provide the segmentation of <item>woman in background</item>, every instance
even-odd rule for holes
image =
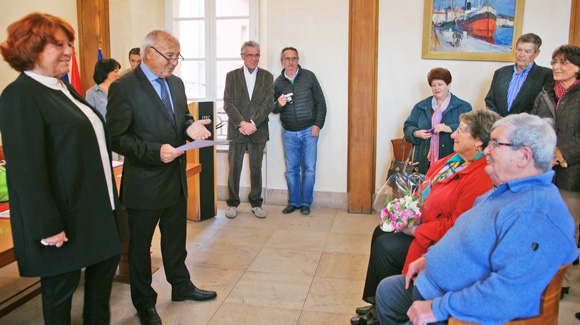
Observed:
[[[120,71],[121,67],[120,63],[113,59],[100,59],[95,65],[93,79],[96,84],[86,91],[86,98],[87,102],[97,109],[104,119],[105,118],[108,92],[109,87],[112,82],[118,79],[121,75]]]
[[[559,189],[561,194],[575,221],[576,225],[575,239],[578,243],[578,225],[580,218],[580,46],[570,44],[561,46],[553,52],[551,63],[555,82],[546,84],[536,99],[531,114],[554,119],[557,138],[557,144],[554,156],[554,168],[555,173],[554,182]],[[565,276],[561,294],[561,298],[568,292],[570,285],[570,274],[572,268],[569,268]]]
[[[414,106],[411,113],[404,124],[404,129],[405,139],[414,145],[414,156],[421,174],[425,175],[431,164],[441,158],[453,153],[453,142],[451,135],[459,125],[459,116],[464,113],[473,110],[470,104],[458,98],[450,92],[450,88],[452,77],[449,71],[443,68],[434,68],[427,74],[427,79],[433,95],[421,101]]]
[[[109,301],[113,280],[122,250],[121,243],[126,237],[114,180],[102,117],[68,84],[58,79],[69,72],[74,33],[71,25],[62,19],[48,14],[33,13],[10,25],[7,40],[0,45],[0,53],[12,68],[21,73],[16,80],[7,86],[0,97],[0,127],[6,161],[8,189],[10,198],[11,224],[14,247],[20,275],[26,277],[40,277],[42,289],[42,305],[45,324],[70,324],[72,296],[80,281],[81,269],[85,268],[83,324],[110,324]]]

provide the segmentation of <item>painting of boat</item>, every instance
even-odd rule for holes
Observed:
[[[468,36],[476,37],[490,43],[495,44],[494,38],[497,16],[497,10],[489,4],[489,0],[485,0],[483,5],[479,4],[482,1],[478,1],[478,6],[471,9],[465,10],[463,20],[459,21],[457,25],[460,31],[466,31]],[[465,8],[469,8],[467,1]]]

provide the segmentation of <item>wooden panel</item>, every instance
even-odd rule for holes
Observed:
[[[187,178],[188,188],[189,195],[187,205],[187,215],[189,220],[200,221],[199,183],[199,173],[201,170],[201,164],[200,167],[200,171],[193,176]],[[199,164],[199,150],[196,149],[187,151],[187,164]],[[190,113],[194,117],[198,116],[198,106],[196,102],[193,102],[188,105]]]
[[[95,65],[98,58],[98,48],[102,49],[103,58],[110,58],[110,40],[109,17],[109,0],[77,0],[78,31],[77,32],[78,38],[77,59],[79,66],[82,89],[82,95],[84,98],[86,90],[94,85],[93,74]]]
[[[579,0],[572,0],[571,3],[570,29],[569,32],[569,43],[572,44],[580,45],[580,5],[578,4]]]
[[[348,107],[349,111],[348,126],[348,167],[347,171],[348,211],[352,213],[372,213],[372,197],[374,190],[376,151],[376,116],[377,82],[378,42],[378,0],[349,0],[349,66]]]

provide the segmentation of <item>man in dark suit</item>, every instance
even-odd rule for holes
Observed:
[[[516,64],[503,67],[495,71],[490,89],[485,99],[487,108],[492,110],[504,117],[510,114],[514,114],[531,111],[533,107],[534,101],[544,85],[553,81],[553,75],[551,69],[540,66],[534,63],[535,58],[539,55],[542,42],[540,37],[532,33],[521,35],[516,44]]]
[[[111,134],[113,150],[125,156],[120,198],[128,210],[131,235],[129,257],[132,300],[142,324],[161,324],[155,308],[157,294],[152,287],[150,247],[153,234],[158,221],[161,234],[161,249],[166,277],[172,286],[172,301],[192,300],[206,300],[215,298],[217,293],[197,289],[191,281],[189,273],[184,262],[187,254],[185,247],[186,233],[186,201],[188,192],[185,173],[186,159],[184,152],[174,148],[186,143],[186,137],[196,140],[207,138],[210,134],[204,125],[208,120],[194,121],[188,110],[186,96],[182,79],[172,75],[181,58],[179,41],[167,32],[155,30],[149,33],[143,42],[141,51],[143,60],[139,67],[124,75],[110,86],[107,109],[107,126]]]
[[[259,43],[252,41],[246,41],[241,48],[241,56],[244,63],[242,67],[229,72],[226,77],[224,97],[224,109],[228,116],[228,140],[230,140],[228,156],[229,165],[227,210],[225,216],[231,219],[236,217],[237,213],[236,208],[240,204],[239,191],[240,176],[245,152],[249,153],[251,188],[249,199],[254,215],[259,218],[266,218],[266,213],[261,207],[263,200],[261,196],[262,188],[262,165],[263,153],[266,143],[269,139],[268,116],[274,107],[273,75],[264,69],[258,69],[260,54]]]

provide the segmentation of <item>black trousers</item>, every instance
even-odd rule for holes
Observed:
[[[262,168],[263,154],[266,142],[260,143],[254,143],[250,141],[243,143],[230,142],[228,154],[229,167],[228,182],[228,194],[227,205],[236,207],[240,205],[239,190],[240,177],[242,169],[244,155],[247,149],[249,156],[251,190],[249,196],[249,201],[252,207],[261,207],[263,200],[261,195],[262,191]]]
[[[190,286],[191,282],[189,272],[185,264],[186,254],[187,201],[183,197],[176,205],[169,208],[150,210],[127,209],[129,217],[129,225],[131,233],[129,249],[130,284],[132,302],[136,309],[150,308],[156,305],[157,294],[151,285],[152,281],[150,248],[153,235],[158,222],[161,234],[161,250],[166,279],[172,286],[174,292]]]
[[[112,284],[121,255],[117,255],[110,258],[90,266],[86,267],[85,272],[83,320],[83,324],[110,324],[110,313],[109,302],[112,288]],[[74,292],[78,286],[81,274],[81,269],[49,277],[41,277],[42,297],[43,314],[45,324],[55,324],[62,325],[71,324],[71,311],[72,297]]]
[[[363,295],[363,300],[374,305],[377,287],[381,280],[392,275],[401,274],[409,248],[414,237],[402,233],[386,232],[382,231],[378,225],[374,231],[371,243],[371,250]]]

